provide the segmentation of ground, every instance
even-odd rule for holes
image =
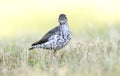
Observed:
[[[20,37],[18,37],[11,39],[1,39],[0,44],[0,75],[3,76],[57,76],[55,75],[60,76],[119,76],[120,74],[120,49],[120,28],[116,27],[108,27],[102,30],[102,31],[92,27],[93,28],[89,27],[80,32],[79,34],[73,35],[72,39],[68,45],[64,48],[56,52],[56,60],[53,61],[52,57],[51,56],[52,51],[41,49],[37,49],[29,51],[28,49],[30,46],[30,44],[37,40],[39,38],[38,35],[28,35],[30,36],[25,35]]]

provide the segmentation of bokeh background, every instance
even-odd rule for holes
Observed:
[[[120,76],[120,21],[120,0],[0,0],[0,76]],[[66,14],[68,18],[68,22],[72,31],[72,38],[70,42],[67,46],[56,53],[56,60],[54,61],[52,57],[52,51],[50,51],[43,49],[36,49],[29,51],[28,48],[30,48],[32,43],[38,40],[49,30],[58,25],[59,25],[58,20],[58,16],[62,13]]]
[[[96,30],[102,29],[107,27],[118,26],[120,25],[120,0],[0,0],[0,39],[5,38],[11,38],[22,35],[31,35],[36,34],[43,35],[47,31],[52,28],[58,25],[58,18],[59,14],[64,13],[66,14],[69,20],[70,27],[74,36],[79,36],[80,32],[87,30],[83,28],[90,27],[88,28],[95,27]]]

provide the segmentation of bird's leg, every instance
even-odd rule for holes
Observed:
[[[52,55],[52,59],[55,60],[56,60],[56,50],[53,50]]]
[[[56,50],[53,50],[54,56],[56,55]]]
[[[55,65],[57,58],[56,60],[56,56],[55,53],[56,55],[56,50],[53,50],[52,53],[52,66],[54,66],[54,63]]]

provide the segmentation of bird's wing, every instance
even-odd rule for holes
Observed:
[[[50,37],[55,34],[58,34],[60,29],[59,26],[56,27],[46,33],[39,41],[32,44],[32,46],[39,44],[41,44],[47,42]]]

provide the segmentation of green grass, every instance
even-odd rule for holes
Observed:
[[[56,53],[56,58],[57,58],[54,62],[51,57],[52,51],[40,49],[37,49],[29,51],[28,49],[30,46],[30,44],[38,39],[39,39],[39,35],[32,35],[26,36],[26,35],[12,39],[2,39],[0,42],[0,76],[57,76],[55,75],[60,76],[119,76],[120,74],[120,43],[119,39],[120,33],[120,28],[118,27],[111,27],[113,28],[107,27],[103,29],[99,29],[92,27],[87,27],[78,34],[80,35],[76,34],[76,36],[73,32],[73,37],[71,41],[67,46]]]

